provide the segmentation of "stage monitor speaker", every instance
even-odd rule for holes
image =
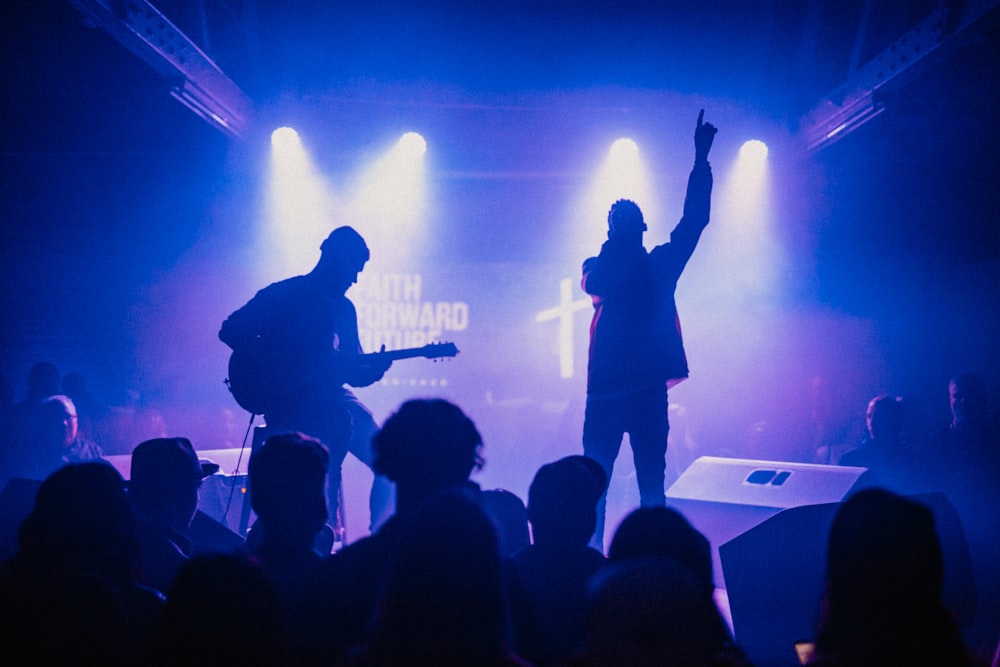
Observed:
[[[756,665],[794,664],[788,660],[794,657],[794,642],[801,640],[813,640],[816,631],[823,588],[828,534],[840,502],[788,508],[722,545],[719,553],[727,584],[727,596],[736,639]],[[943,494],[936,493],[910,497],[931,508],[942,549],[945,572],[944,600],[958,622],[971,622],[975,612],[976,594],[969,552],[957,513]]]
[[[666,504],[680,511],[710,541],[713,552],[715,584],[720,588],[727,588],[726,579],[719,557],[718,547],[786,509],[801,506],[838,502],[860,484],[866,468],[727,458],[704,456],[695,460],[666,492]]]

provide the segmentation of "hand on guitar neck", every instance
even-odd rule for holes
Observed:
[[[386,351],[384,344],[379,352],[359,355],[355,369],[358,374],[357,379],[362,382],[361,384],[348,380],[352,386],[367,386],[381,379],[395,360],[420,357],[434,359],[457,356],[458,352],[457,348],[453,343],[441,342],[426,345],[422,347]]]
[[[393,358],[387,354],[384,344],[379,352],[359,355],[354,359],[354,363],[347,369],[346,376],[347,383],[355,387],[366,387],[382,379],[385,373],[391,366],[393,362]]]

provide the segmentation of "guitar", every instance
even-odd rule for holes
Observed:
[[[279,370],[266,369],[258,350],[234,350],[230,357],[227,376],[225,383],[240,407],[255,415],[265,414],[272,403],[285,395],[284,387],[293,386],[294,382]],[[358,360],[362,362],[367,358],[374,359],[388,359],[392,361],[413,358],[441,359],[455,357],[460,352],[454,343],[445,342],[427,344],[422,347],[383,351],[359,355]]]

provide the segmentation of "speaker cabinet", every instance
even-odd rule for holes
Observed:
[[[715,584],[720,588],[728,588],[718,552],[720,546],[786,509],[802,506],[838,502],[860,485],[866,468],[727,458],[704,456],[694,461],[666,492],[666,503],[684,514],[693,525],[708,538],[713,548]]]
[[[682,512],[712,543],[717,587],[724,588],[736,640],[757,665],[795,665],[794,642],[814,638],[824,583],[826,545],[829,529],[842,501],[854,491],[868,485],[865,468],[703,457],[695,461],[667,491],[667,504]],[[960,624],[970,622],[976,610],[976,593],[968,546],[958,514],[943,493],[909,496],[933,510],[945,566],[944,601]]]
[[[758,665],[779,664],[790,656],[795,641],[814,638],[824,583],[828,534],[840,502],[787,509],[721,546],[719,551],[728,584],[727,595],[737,640]],[[941,545],[944,569],[943,601],[959,624],[972,623],[976,607],[976,590],[970,555],[958,515],[946,497],[939,492],[907,497],[928,507],[934,515],[936,531]]]

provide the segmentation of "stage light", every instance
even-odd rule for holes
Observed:
[[[415,132],[408,132],[403,134],[398,143],[399,147],[404,154],[408,154],[415,157],[423,156],[426,152],[427,148],[426,140],[419,134]]]
[[[300,139],[298,133],[292,127],[283,126],[274,130],[271,135],[271,143],[273,148],[277,150],[286,149],[301,145]]]
[[[642,166],[639,149],[635,141],[628,138],[620,138],[613,143],[609,151],[604,165],[605,181],[609,188],[621,192],[621,196],[615,198],[633,198],[637,196],[638,189],[643,179]]]
[[[745,142],[740,149],[740,158],[745,159],[752,163],[760,163],[767,159],[768,151],[768,146],[762,141],[754,139]]]
[[[610,159],[628,166],[639,158],[639,150],[637,145],[632,139],[626,138],[620,138],[613,143],[609,153]]]
[[[613,142],[606,152],[594,178],[583,195],[573,219],[587,222],[583,230],[576,226],[568,240],[569,248],[575,248],[573,256],[588,256],[581,253],[593,253],[606,238],[607,230],[606,219],[611,205],[618,199],[630,199],[640,206],[647,221],[657,219],[656,205],[650,183],[650,176],[637,142],[630,138],[619,138]]]
[[[271,157],[266,205],[268,224],[260,241],[266,251],[263,263],[268,279],[301,271],[316,261],[319,245],[329,232],[331,212],[335,206],[326,181],[316,169],[296,130],[286,126],[278,128],[271,133]]]
[[[739,191],[745,205],[757,206],[761,201],[766,187],[768,147],[763,141],[754,139],[743,142],[732,170],[732,176],[735,188]]]
[[[716,231],[712,242],[706,245],[701,262],[692,262],[693,273],[705,270],[705,275],[729,271],[730,279],[724,289],[717,287],[716,298],[742,303],[752,300],[778,298],[782,287],[781,276],[787,261],[774,225],[773,214],[773,196],[767,145],[759,140],[751,140],[742,144],[727,170],[721,151],[713,156],[716,172],[711,225]]]
[[[417,132],[406,132],[384,153],[359,173],[350,198],[349,215],[371,246],[379,248],[379,254],[373,253],[373,265],[385,264],[391,266],[418,258],[423,239],[427,192],[425,169],[427,141]]]

